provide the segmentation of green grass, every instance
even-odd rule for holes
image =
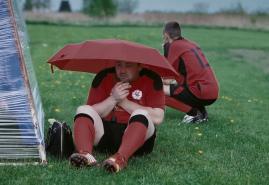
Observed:
[[[251,50],[253,55],[260,52],[269,53],[269,39],[268,32],[241,30],[217,29],[210,29],[195,27],[185,27],[183,31],[184,36],[193,40],[200,44],[214,69],[220,84],[220,99],[208,109],[210,121],[206,124],[200,125],[184,125],[179,123],[183,114],[169,108],[166,111],[166,118],[163,124],[158,127],[158,135],[154,151],[151,155],[140,158],[131,159],[127,169],[116,175],[110,175],[98,168],[79,170],[71,169],[67,161],[57,161],[49,157],[47,166],[20,166],[16,167],[10,166],[0,167],[1,184],[113,184],[205,184],[243,184],[269,184],[269,127],[268,123],[269,117],[269,76],[266,62],[260,61],[269,61],[269,54],[266,54],[262,57],[256,56],[251,58],[245,57],[246,53]],[[38,80],[46,118],[54,118],[67,121],[71,126],[74,114],[77,106],[85,103],[93,75],[89,74],[68,72],[56,70],[54,74],[50,74],[50,68],[46,62],[49,57],[66,44],[80,42],[88,39],[111,38],[127,39],[161,49],[161,39],[162,27],[80,27],[30,24],[28,27],[32,57]],[[107,155],[97,153],[97,158],[102,161]]]

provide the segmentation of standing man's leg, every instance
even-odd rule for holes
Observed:
[[[166,97],[166,105],[170,106],[179,110],[186,113],[186,114],[182,120],[183,123],[199,123],[204,122],[208,120],[208,117],[207,112],[204,105],[211,104],[211,102],[203,101],[198,99],[188,90],[185,87],[174,84],[170,84],[172,85],[164,85],[164,90],[165,94],[170,97]]]

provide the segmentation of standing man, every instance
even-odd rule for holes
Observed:
[[[184,123],[200,123],[208,120],[208,115],[205,106],[210,105],[215,102],[218,97],[219,88],[217,80],[214,73],[205,56],[202,51],[197,44],[186,39],[181,36],[181,30],[180,25],[176,22],[168,22],[164,27],[163,33],[164,45],[164,55],[173,66],[178,72],[180,77],[174,82],[168,79],[163,80],[164,86],[164,91],[167,96],[166,101],[166,105],[174,107],[171,102],[176,101],[177,105],[177,109],[181,111],[186,113],[182,121]]]
[[[163,121],[164,115],[165,98],[163,88],[162,80],[157,74],[147,69],[142,68],[141,64],[118,61],[114,68],[108,68],[98,73],[93,80],[89,94],[87,104],[82,106],[78,107],[74,123],[74,142],[78,153],[71,154],[70,163],[76,167],[91,166],[98,164],[92,154],[93,146],[102,151],[116,153],[103,162],[103,167],[110,172],[118,172],[127,166],[128,159],[134,155],[142,155],[152,152],[156,135],[155,125],[159,125]]]

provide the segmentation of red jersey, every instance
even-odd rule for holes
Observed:
[[[131,87],[129,90],[128,100],[132,101],[138,104],[146,107],[159,108],[164,109],[165,103],[165,98],[163,90],[163,86],[161,78],[155,73],[147,69],[141,69],[138,79],[130,83]],[[87,104],[89,105],[93,105],[102,101],[109,97],[112,89],[117,82],[120,82],[116,76],[115,68],[108,68],[98,73],[93,80],[91,90],[90,88]],[[114,116],[117,123],[127,124],[130,116],[131,115],[119,106],[116,106],[113,111],[110,112],[109,115],[102,119],[107,121],[111,121]]]
[[[180,93],[186,86],[197,98],[206,100],[217,99],[219,90],[218,83],[214,73],[201,49],[194,43],[185,39],[181,39],[173,42],[169,47],[168,60],[179,73],[180,77],[177,80],[182,87],[178,89],[176,93]]]

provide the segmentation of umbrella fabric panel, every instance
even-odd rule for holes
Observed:
[[[80,44],[71,44],[66,46],[55,54],[52,58],[49,59],[49,63],[56,66],[61,69],[64,70],[78,71],[96,73],[105,68],[106,67],[110,67],[114,65],[116,61],[124,61],[143,64],[144,66],[153,70],[158,73],[162,76],[177,76],[176,72],[166,59],[155,49],[139,44],[127,41],[121,40],[105,39],[107,40],[99,40],[87,41]]]

